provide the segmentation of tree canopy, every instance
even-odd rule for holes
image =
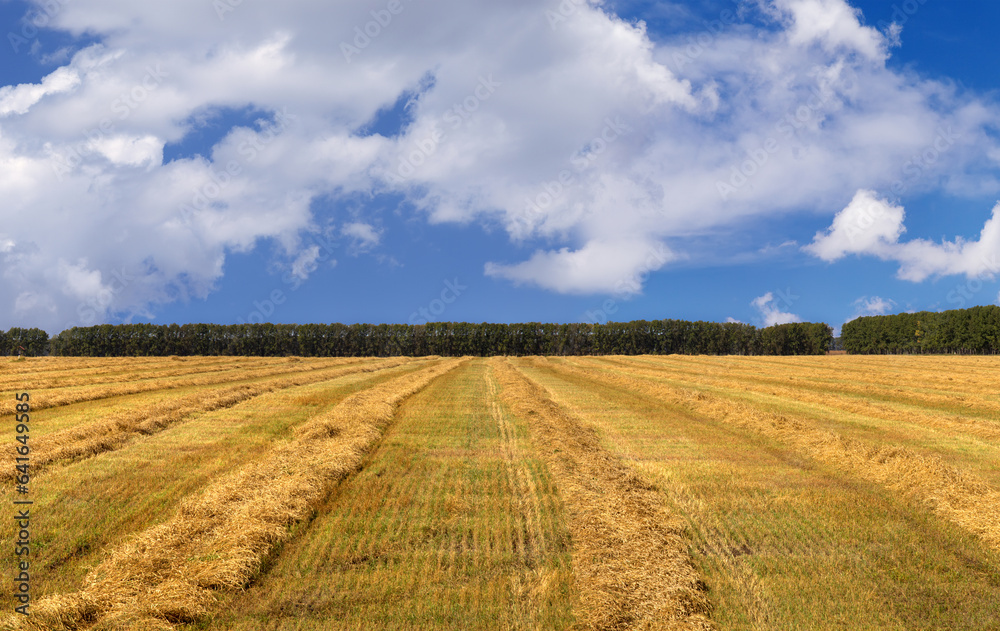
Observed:
[[[178,325],[128,324],[70,328],[51,339],[51,352],[55,355],[89,356],[235,355],[278,356],[288,355],[334,357],[359,356],[440,356],[636,354],[804,355],[825,353],[832,338],[830,326],[820,323],[792,323],[760,329],[743,323],[692,322],[677,320],[637,321],[601,324],[489,323],[439,322],[416,325],[392,324],[192,324]]]
[[[859,318],[845,324],[842,329],[842,341],[844,349],[851,353],[867,354],[932,353],[988,354],[1000,353],[1000,306],[991,305],[939,312],[921,312],[884,316],[871,316]]]

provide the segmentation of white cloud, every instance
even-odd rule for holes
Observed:
[[[900,237],[905,231],[903,224],[905,214],[904,209],[878,197],[873,191],[860,190],[849,205],[836,215],[830,228],[825,233],[819,232],[812,243],[803,249],[827,261],[835,261],[848,254],[868,255],[900,263],[898,278],[919,283],[931,276],[962,275],[969,277],[993,278],[1000,270],[1000,203],[996,204],[977,241],[966,241],[960,237],[955,240],[937,243],[922,239],[900,242]]]
[[[291,267],[291,273],[293,277],[299,281],[307,279],[310,274],[318,268],[318,261],[320,257],[320,249],[318,245],[314,245],[300,252]]]
[[[805,250],[828,262],[835,261],[850,253],[886,254],[892,246],[898,242],[899,237],[905,230],[903,223],[905,215],[903,208],[889,203],[870,190],[859,190],[848,206],[836,215],[830,228],[825,233],[817,233],[812,244],[805,246]]]
[[[163,142],[154,136],[148,135],[140,137],[117,136],[95,139],[87,146],[99,152],[116,165],[123,166],[139,166],[145,164],[151,166],[156,166],[162,163],[163,155]]]
[[[844,49],[857,52],[872,60],[884,61],[887,56],[887,49],[894,39],[888,39],[875,29],[861,24],[859,19],[861,15],[860,11],[851,7],[842,0],[776,0],[776,6],[789,15],[791,25],[788,31],[789,42],[796,45],[821,44],[828,52],[835,53]]]
[[[379,244],[381,239],[381,232],[377,231],[372,225],[361,222],[354,222],[343,225],[341,232],[352,239],[352,247],[358,251],[366,251]]]
[[[561,293],[586,293],[601,292],[624,296],[633,295],[640,292],[646,273],[656,271],[675,258],[674,254],[660,244],[653,243],[639,244],[632,241],[607,242],[594,240],[587,243],[583,248],[574,251],[564,248],[557,251],[538,251],[527,261],[512,265],[486,264],[485,273],[489,276],[508,279],[518,284],[530,284]]]
[[[492,276],[563,292],[640,293],[647,274],[690,256],[727,258],[728,235],[748,222],[799,213],[833,213],[844,206],[843,191],[888,190],[900,179],[911,192],[1000,194],[1000,148],[990,130],[1000,115],[993,100],[884,66],[891,39],[866,26],[845,0],[760,0],[777,29],[735,27],[720,33],[691,63],[674,63],[689,53],[691,33],[659,34],[655,45],[642,26],[619,19],[597,3],[583,4],[554,30],[539,3],[446,0],[406,6],[347,62],[340,47],[373,19],[365,3],[239,3],[220,17],[204,0],[128,3],[117,0],[74,0],[51,17],[50,27],[101,40],[34,84],[0,87],[0,187],[5,245],[0,250],[0,293],[18,298],[19,309],[0,307],[0,327],[20,322],[54,330],[81,323],[81,313],[140,314],[169,301],[210,295],[225,270],[226,255],[275,239],[285,267],[307,275],[312,255],[303,234],[329,223],[313,201],[396,191],[431,220],[502,225],[515,243],[544,248],[532,255],[518,249],[484,267]],[[874,253],[886,244],[913,278],[965,268],[955,261],[973,257],[972,243],[894,245],[892,231],[900,217],[865,245],[852,245],[833,227],[823,255]],[[162,147],[181,141],[205,113],[249,106],[280,117],[274,126],[232,129],[207,155],[162,163]],[[414,120],[396,137],[356,135],[382,109],[423,84],[410,110]],[[100,275],[81,311],[78,286],[67,283],[60,260]],[[362,210],[350,235],[360,249],[377,246],[381,238]],[[912,178],[902,165],[936,150]],[[645,253],[659,243],[670,253],[651,265]],[[687,251],[692,234],[710,246]],[[722,197],[720,182],[734,190]]]
[[[80,76],[70,68],[61,67],[44,78],[40,84],[25,84],[0,88],[0,117],[12,114],[24,114],[34,105],[47,95],[69,92],[80,84]]]
[[[759,311],[763,326],[768,327],[780,324],[794,323],[802,321],[800,317],[794,314],[787,312],[782,312],[776,303],[772,292],[768,292],[762,296],[755,298],[750,304]]]

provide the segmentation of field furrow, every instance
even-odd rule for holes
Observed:
[[[592,374],[598,379],[655,396],[701,414],[745,428],[793,446],[804,456],[842,468],[861,478],[879,483],[894,491],[900,491],[920,499],[941,516],[976,534],[996,550],[1000,550],[1000,493],[976,476],[944,463],[939,457],[917,454],[907,449],[885,444],[873,444],[810,425],[802,421],[759,409],[744,402],[655,382],[639,374],[623,373],[616,374],[591,368],[574,367],[569,369]]]
[[[528,419],[534,441],[543,455],[566,502],[573,541],[574,570],[581,599],[581,618],[589,629],[665,628],[714,629],[708,617],[709,607],[701,579],[691,564],[682,524],[665,510],[659,490],[602,446],[596,434],[553,402],[543,389],[503,359],[491,362],[501,388],[501,400],[518,416]]]
[[[570,361],[574,365],[640,377],[661,384],[720,397],[747,404],[763,410],[804,420],[814,427],[828,430],[843,436],[869,442],[904,447],[920,455],[941,458],[945,463],[980,476],[995,488],[1000,488],[1000,422],[969,414],[944,413],[901,402],[875,402],[852,395],[842,395],[834,391],[821,395],[811,391],[798,390],[795,379],[790,377],[789,386],[762,385],[753,377],[735,380],[717,378],[707,374],[701,377],[679,376],[671,372],[640,367],[628,361],[601,358],[593,361]]]
[[[177,513],[163,524],[149,528],[116,549],[89,574],[82,590],[74,593],[50,596],[40,601],[29,619],[8,618],[4,623],[12,628],[79,629],[99,624],[136,629],[172,628],[174,623],[196,620],[210,610],[216,589],[240,589],[258,573],[275,546],[289,538],[290,527],[307,519],[335,482],[354,471],[390,420],[399,402],[426,386],[433,379],[453,369],[464,360],[434,360],[421,370],[355,393],[330,410],[296,427],[292,440],[278,441],[262,458],[217,478],[200,493],[183,501]]]
[[[318,631],[322,629],[718,629],[722,631],[832,631],[841,629],[995,631],[1000,627],[1000,398],[995,385],[1000,358],[947,356],[714,357],[676,356],[289,358],[213,357],[6,359],[0,367],[0,451],[8,455],[0,480],[30,504],[31,527],[18,524],[13,504],[0,525],[1,539],[30,538],[30,558],[9,547],[0,574],[0,630]],[[15,615],[18,566],[30,559],[31,616]],[[31,420],[17,428],[14,393],[30,392]],[[12,455],[26,440],[31,464],[17,471]]]
[[[44,568],[35,572],[33,593],[37,597],[80,589],[89,570],[101,562],[106,551],[120,546],[129,536],[167,520],[186,496],[199,492],[218,477],[265,456],[275,444],[289,440],[296,427],[328,411],[349,396],[369,388],[420,370],[425,362],[414,361],[375,372],[362,372],[260,395],[229,408],[195,414],[186,421],[118,449],[78,461],[53,463],[49,469],[31,477],[33,514],[45,516],[36,522],[32,535],[33,567]],[[9,590],[4,584],[0,589],[0,608],[6,609]],[[0,522],[0,537],[11,537],[12,523]],[[11,577],[0,575],[4,583]]]
[[[393,424],[361,471],[338,486],[303,536],[283,548],[268,572],[244,593],[232,597],[210,628],[219,630],[300,629],[564,629],[572,627],[573,594],[568,539],[560,499],[545,468],[532,449],[524,421],[501,407],[496,398],[496,384],[484,362],[475,360],[442,377],[403,404]]]
[[[787,630],[800,629],[994,629],[1000,622],[995,596],[1000,586],[1000,556],[967,530],[935,516],[919,501],[807,457],[793,445],[721,419],[709,409],[703,413],[657,393],[614,382],[605,375],[572,369],[559,360],[518,359],[518,367],[548,390],[555,402],[598,430],[604,445],[651,478],[663,492],[670,510],[687,521],[692,559],[708,586],[713,621],[721,629]]]
[[[186,376],[182,373],[178,376],[167,378],[157,378],[134,380],[127,378],[117,380],[111,383],[68,388],[32,389],[32,409],[43,410],[80,402],[114,398],[127,395],[160,390],[185,387],[220,384],[263,377],[295,374],[324,369],[330,365],[356,363],[363,360],[353,358],[346,360],[333,360],[284,362],[274,365],[258,367],[254,361],[252,368],[250,361],[238,367],[215,371],[208,371],[205,375],[193,377]],[[0,415],[13,413],[14,398],[11,392],[0,404]]]
[[[405,359],[391,359],[356,363],[346,366],[293,373],[282,378],[218,388],[171,398],[154,406],[120,412],[111,412],[94,422],[79,425],[57,432],[44,434],[32,441],[32,465],[36,472],[44,469],[53,462],[91,456],[100,453],[117,449],[139,437],[154,434],[197,413],[223,409],[264,394],[286,388],[333,379],[359,372],[368,372],[390,368],[406,363]],[[0,480],[15,478],[15,470],[0,470]]]
[[[162,358],[126,358],[113,363],[105,361],[97,366],[84,366],[70,370],[34,371],[29,372],[32,388],[38,390],[118,383],[124,379],[135,380],[160,379],[181,376],[186,376],[231,370],[246,363],[246,358],[230,357],[215,357],[211,358],[200,358],[169,360]],[[0,392],[10,391],[24,379],[25,373],[14,375],[0,372]],[[262,358],[253,362],[258,367],[283,363],[285,358]],[[40,366],[37,357],[30,360]]]
[[[966,431],[979,431],[990,437],[1000,436],[1000,401],[991,388],[965,388],[946,391],[928,389],[926,374],[913,375],[912,380],[900,380],[877,387],[862,377],[854,380],[840,373],[838,380],[812,380],[804,369],[780,370],[761,370],[759,365],[755,368],[735,371],[719,370],[720,365],[709,362],[667,361],[660,362],[620,357],[612,357],[599,360],[636,369],[646,369],[690,382],[704,385],[715,384],[732,389],[749,389],[781,396],[791,393],[798,399],[841,404],[859,409],[877,410],[891,408],[912,412],[917,411],[931,418],[942,415],[966,426]]]

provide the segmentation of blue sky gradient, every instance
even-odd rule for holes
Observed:
[[[840,325],[859,315],[968,307],[1000,301],[1000,270],[989,263],[1000,247],[1000,225],[989,231],[1000,193],[1000,68],[993,62],[1000,5],[984,1],[744,0],[458,4],[290,2],[285,9],[232,4],[220,14],[203,2],[178,2],[169,16],[141,4],[128,16],[111,0],[41,3],[2,0],[0,19],[7,36],[0,55],[0,254],[0,327],[40,326],[51,332],[105,322],[235,322],[614,321],[668,318],[769,324],[799,320]]]

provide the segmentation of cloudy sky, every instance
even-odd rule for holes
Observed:
[[[412,0],[349,2],[238,0],[37,0],[0,0],[0,217],[0,328],[37,325],[51,332],[106,322],[257,322],[592,321],[673,318],[769,324],[802,319],[839,325],[857,315],[992,304],[1000,299],[1000,110],[994,26],[1000,19],[1000,5],[990,0],[687,0],[683,2]]]

